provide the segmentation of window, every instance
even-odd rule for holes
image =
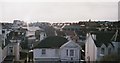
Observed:
[[[111,48],[108,49],[108,54],[111,54]]]
[[[66,51],[66,56],[68,56],[68,48]]]
[[[13,47],[9,47],[9,52],[8,53],[9,55],[13,55]]]
[[[70,52],[70,56],[74,56],[74,50],[71,49]]]
[[[42,49],[42,55],[46,54],[46,50],[44,49]]]
[[[2,30],[2,34],[6,33],[5,32],[5,30]]]
[[[101,48],[101,54],[104,54],[105,53],[105,49],[103,48]]]

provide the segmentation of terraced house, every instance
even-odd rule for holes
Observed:
[[[116,33],[111,31],[107,32],[109,31],[105,32],[107,31],[98,31],[96,32],[92,32],[87,35],[87,37],[85,47],[85,61],[100,61],[100,59],[106,55],[112,54],[113,53],[117,53],[118,50],[117,48],[117,51],[115,51],[117,47],[118,48],[119,47],[115,45],[119,43],[118,42],[114,42],[112,41],[116,38],[114,36]],[[119,37],[116,36],[117,39]]]

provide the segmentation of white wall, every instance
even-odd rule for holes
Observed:
[[[20,52],[19,48],[20,50],[19,43],[15,43],[13,44],[14,48],[15,61],[19,61],[20,54],[18,53]]]
[[[8,49],[7,45],[6,48],[5,46],[2,52],[2,57],[4,60],[7,55],[7,47]]]
[[[61,61],[72,61],[71,58],[73,58],[73,61],[79,61],[80,59],[80,49],[76,48],[64,48],[60,50],[60,57]],[[75,50],[73,51],[75,52],[73,57],[70,57],[69,54],[69,50],[71,49]],[[68,57],[66,54],[66,50],[68,50]]]
[[[60,53],[60,57],[61,61],[80,61],[81,57],[81,51],[80,53],[81,48],[77,43],[73,42],[67,42],[67,43],[62,46],[61,45],[60,51],[59,55]],[[72,57],[69,56],[69,50],[72,50],[70,49],[74,50],[74,56]],[[66,50],[68,50],[68,57],[66,54]],[[70,59],[73,58],[73,60]]]
[[[33,51],[33,55],[34,59],[37,58],[59,58],[59,56],[58,51],[59,53],[58,49],[46,49],[46,54],[44,55],[42,55],[41,51],[42,53],[42,49],[34,49]]]
[[[6,56],[9,55],[9,47],[13,47],[13,55],[15,55],[15,61],[18,61],[20,56],[19,51],[19,43],[15,43],[13,44],[9,44],[4,48],[2,53],[3,57],[4,60]]]
[[[94,61],[97,59],[97,49],[96,45],[95,45],[93,40],[91,36],[92,35],[89,35],[86,41],[85,46],[85,61]],[[88,59],[89,56],[89,60]]]

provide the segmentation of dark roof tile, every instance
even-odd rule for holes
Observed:
[[[58,36],[52,36],[48,37],[43,40],[36,46],[33,48],[58,48],[60,47],[65,43],[69,41],[65,38]]]
[[[96,40],[94,40],[95,45],[98,47],[99,47],[103,44],[106,44],[104,45],[108,46],[108,44],[112,44],[111,41],[112,38],[115,32],[108,32],[103,31],[99,32],[94,32],[90,34],[95,34],[96,36]]]

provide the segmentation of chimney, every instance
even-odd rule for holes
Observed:
[[[92,34],[93,39],[96,40],[96,35],[94,34]]]

